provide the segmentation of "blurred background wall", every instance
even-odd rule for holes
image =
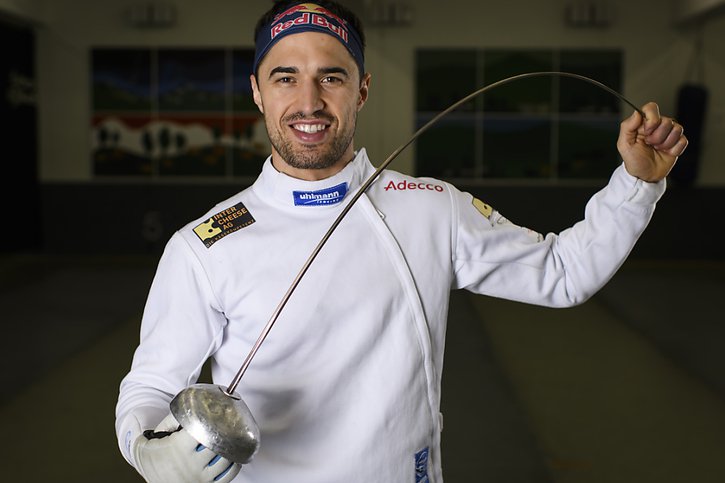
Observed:
[[[14,247],[62,252],[158,252],[173,229],[204,212],[208,207],[247,185],[252,178],[122,179],[95,175],[91,155],[92,80],[91,55],[94,48],[251,48],[254,21],[272,2],[268,0],[154,1],[120,0],[0,0],[2,28],[24,37],[26,72],[6,83],[17,99],[3,115],[3,136],[11,147],[6,153],[4,166],[13,166],[3,182],[23,195],[3,195],[8,216],[21,204],[34,229],[8,231],[5,239],[15,239]],[[693,77],[692,63],[696,50],[701,81],[709,95],[694,181],[673,190],[636,254],[658,257],[671,255],[677,246],[676,256],[721,257],[713,233],[722,234],[722,229],[709,223],[710,207],[722,205],[725,171],[721,153],[725,150],[725,16],[722,1],[704,0],[583,1],[579,0],[480,2],[458,0],[402,2],[375,0],[348,0],[367,23],[367,68],[373,75],[370,100],[361,115],[355,145],[366,147],[373,160],[381,161],[416,129],[416,52],[421,49],[619,49],[622,53],[622,92],[639,105],[654,99],[665,114],[676,114],[678,89]],[[525,180],[455,179],[457,185],[481,195],[514,220],[541,231],[559,230],[581,216],[581,203],[598,187],[597,183],[529,182]],[[393,168],[417,175],[413,149],[407,149],[396,161]],[[9,127],[18,124],[20,109],[32,109],[31,117],[13,132]],[[3,56],[18,55],[19,44],[3,43]],[[532,200],[549,207],[545,210],[532,210]],[[690,221],[687,235],[680,228],[683,218]],[[459,75],[452,69],[451,81]]]

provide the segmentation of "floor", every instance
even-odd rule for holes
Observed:
[[[720,483],[725,480],[725,333],[722,314],[725,303],[725,267],[724,263],[630,261],[596,297],[577,308],[553,310],[456,292],[452,294],[444,379],[443,411],[446,417],[442,448],[446,482],[545,483],[662,483],[677,482]],[[129,482],[142,481],[120,456],[113,429],[114,409],[119,381],[127,370],[138,336],[138,320],[156,261],[148,257],[61,257],[17,255],[0,257],[0,310],[2,314],[1,356],[4,368],[0,393],[0,418],[4,427],[2,481],[43,482]]]

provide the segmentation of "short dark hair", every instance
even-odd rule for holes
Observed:
[[[314,3],[328,10],[332,13],[346,21],[358,32],[364,54],[365,44],[365,37],[362,22],[358,16],[348,8],[333,0],[280,0],[274,2],[273,6],[259,18],[255,27],[253,41],[256,43],[257,38],[261,30],[272,23],[275,16],[296,5],[304,3]]]

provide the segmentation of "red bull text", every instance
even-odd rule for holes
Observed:
[[[278,23],[272,26],[271,31],[271,39],[274,39],[278,35],[291,28],[302,25],[312,25],[327,29],[335,34],[339,37],[346,43],[348,43],[348,32],[343,26],[338,26],[331,22],[324,16],[308,12],[304,12],[297,18],[283,22]]]

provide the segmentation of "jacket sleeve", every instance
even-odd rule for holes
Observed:
[[[651,219],[656,203],[665,190],[665,180],[658,183],[647,183],[630,176],[621,164],[613,174],[607,186],[593,196],[587,204],[584,219],[559,234],[550,233],[545,236],[528,229],[514,225],[496,211],[465,193],[453,192],[453,205],[454,287],[467,289],[473,292],[523,302],[553,307],[566,307],[582,303],[607,283],[624,261]]]
[[[131,442],[144,430],[154,428],[169,412],[169,403],[177,393],[197,380],[204,363],[218,348],[221,342],[226,321],[220,305],[212,290],[208,277],[197,257],[180,234],[176,233],[171,237],[160,260],[148,297],[141,322],[140,343],[135,352],[130,371],[122,381],[116,411],[116,430],[120,448],[125,458],[134,466],[130,450]]]

